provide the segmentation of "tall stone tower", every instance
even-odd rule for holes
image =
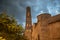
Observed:
[[[31,36],[33,35],[31,35],[32,31],[31,33],[32,25],[31,15],[31,11],[30,7],[27,7],[26,10],[26,21],[25,32],[25,36],[29,39],[27,40],[31,40]]]
[[[31,11],[30,7],[27,7],[26,12],[26,29],[31,29],[32,25],[31,15]]]

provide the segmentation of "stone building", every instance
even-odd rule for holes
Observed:
[[[30,9],[28,13],[25,13],[28,14],[29,13],[30,15],[29,16],[30,16],[30,18],[29,17],[27,17],[27,15],[26,15],[26,20],[28,20],[28,23],[27,23],[27,21],[26,21],[26,24],[29,24],[29,22],[31,22],[30,24],[30,26],[28,26],[26,25],[25,35],[27,36],[28,40],[60,40],[60,14],[55,16],[52,16],[49,14],[48,13],[44,13],[37,16],[37,23],[35,23],[32,25],[32,21],[31,21],[31,13],[29,13],[30,12]],[[29,18],[29,19],[27,19],[27,18]],[[27,27],[29,28],[27,29]],[[30,19],[30,20],[29,20]],[[27,31],[26,31],[27,30]]]

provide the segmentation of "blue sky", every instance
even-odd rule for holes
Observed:
[[[37,15],[38,15],[44,12],[50,13],[52,15],[56,15],[60,13],[60,0],[0,0],[0,13],[4,11],[5,9],[8,15],[14,15],[15,17],[18,22],[19,23],[23,25],[24,26],[25,25],[26,13],[26,7],[29,6],[31,7],[32,20],[32,21],[34,24],[37,20]]]

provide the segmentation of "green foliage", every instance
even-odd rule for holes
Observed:
[[[3,13],[4,14],[0,14],[0,37],[2,37],[7,40],[26,40],[24,36],[23,37],[23,32],[24,30],[22,26],[23,25],[18,25],[16,20],[15,19],[15,18],[9,16]]]

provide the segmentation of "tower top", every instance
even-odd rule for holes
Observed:
[[[28,9],[30,9],[29,5],[27,8]]]
[[[48,13],[45,13],[41,14],[37,16],[38,20],[38,22],[41,21],[45,21],[45,19],[47,19],[51,17],[52,16]]]
[[[32,11],[30,10],[31,8],[29,6],[26,8],[27,12]]]

